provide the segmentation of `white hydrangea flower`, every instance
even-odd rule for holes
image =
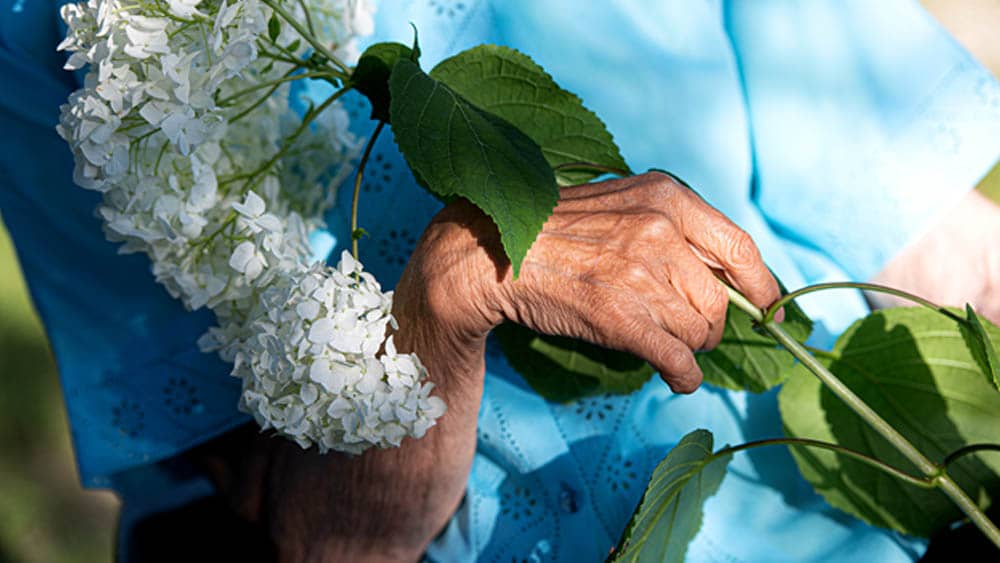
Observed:
[[[444,402],[430,394],[434,385],[427,381],[427,371],[414,354],[399,354],[386,332],[391,323],[392,293],[382,292],[376,280],[345,251],[336,269],[315,265],[296,274],[285,274],[261,294],[260,305],[249,313],[248,331],[243,334],[243,344],[228,349],[226,353],[235,359],[234,373],[244,380],[242,403],[263,428],[274,428],[306,446],[316,443],[321,451],[334,450],[356,453],[370,447],[397,447],[405,436],[421,437],[445,411]],[[203,339],[202,345],[212,347],[227,342],[222,329]]]
[[[177,17],[189,19],[196,15],[204,17],[204,14],[198,11],[196,7],[200,4],[202,0],[167,0],[168,7],[170,12]]]
[[[88,68],[83,88],[73,93],[62,108],[57,130],[75,154],[74,180],[81,186],[104,194],[98,210],[108,239],[122,243],[119,251],[146,253],[156,280],[190,309],[211,307],[219,323],[198,340],[202,350],[216,350],[244,383],[240,407],[253,415],[263,428],[274,429],[306,447],[359,453],[368,448],[397,446],[405,436],[421,437],[445,410],[417,356],[397,353],[390,336],[392,295],[346,253],[336,269],[310,263],[308,231],[322,226],[322,216],[360,143],[349,131],[346,110],[334,103],[276,161],[272,160],[301,121],[289,105],[287,84],[281,85],[242,119],[230,121],[257,99],[234,96],[257,82],[275,81],[293,69],[286,61],[261,60],[257,42],[265,42],[271,10],[259,0],[168,0],[157,2],[122,0],[89,0],[61,8],[69,31],[58,48],[70,52],[66,69]],[[366,0],[309,0],[286,5],[295,18],[304,19],[303,4],[311,10],[319,38],[339,55],[354,58],[354,36],[371,30],[372,5]],[[279,40],[286,45],[298,38],[291,26],[284,25]],[[302,41],[297,56],[305,55],[308,42]],[[246,171],[260,171],[250,182]]]
[[[243,203],[233,202],[232,207],[240,216],[238,220],[245,228],[250,230],[256,234],[262,231],[271,232],[279,232],[282,228],[281,222],[274,214],[266,213],[266,205],[263,199],[252,190],[247,193]]]
[[[169,24],[169,20],[165,18],[149,17],[134,15],[128,15],[129,11],[123,11],[124,31],[128,41],[123,47],[123,51],[128,55],[137,59],[144,59],[157,54],[166,54],[170,52],[167,44],[168,40],[166,29]]]

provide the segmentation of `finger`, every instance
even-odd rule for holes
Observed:
[[[661,377],[675,393],[688,394],[694,392],[700,385],[703,379],[703,374],[697,363],[691,350],[678,341],[668,335],[664,335],[657,358],[649,361],[659,373]]]
[[[692,253],[700,260],[704,263],[708,265],[712,273],[716,278],[721,290],[726,291],[722,284],[722,280],[726,280],[726,283],[733,285],[727,278],[724,271],[712,260],[704,256],[700,250],[693,246],[691,246]],[[774,321],[779,324],[783,322],[785,318],[785,309],[782,307],[775,312]],[[726,292],[727,304],[729,297],[728,292]]]
[[[762,260],[759,250],[749,235],[716,210],[700,199],[696,194],[692,198],[688,198],[695,211],[680,213],[682,230],[689,243],[699,251],[702,257],[721,271],[724,278],[758,307],[765,308],[779,298],[780,294],[777,282]],[[698,217],[697,221],[693,221],[690,217]]]
[[[619,268],[617,276],[624,284],[624,295],[610,295],[609,299],[620,307],[637,310],[639,315],[643,312],[663,329],[675,336],[693,349],[701,349],[709,340],[712,330],[709,322],[672,284],[665,265],[656,261],[646,261],[634,258]],[[704,266],[697,264],[698,268],[705,270]]]
[[[664,266],[671,284],[677,291],[698,313],[706,322],[708,329],[705,340],[698,348],[703,349],[715,348],[721,340],[724,330],[728,300],[728,294],[711,269],[692,252],[686,244],[671,253],[665,260]]]
[[[692,348],[661,327],[658,322],[648,315],[633,303],[615,303],[611,301],[605,301],[612,306],[605,305],[598,318],[596,326],[598,339],[596,343],[616,349],[627,351],[647,361],[661,374],[661,378],[677,393],[689,393],[694,391],[702,381],[702,373],[692,353]]]
[[[681,341],[691,349],[696,350],[708,346],[713,335],[713,328],[708,321],[683,298],[676,289],[668,285],[657,290],[656,294],[641,297],[637,297],[646,313],[660,328]]]
[[[702,381],[703,375],[690,348],[682,342],[665,331],[659,330],[652,323],[642,334],[633,339],[631,352],[649,362],[659,373],[664,382],[676,393],[690,393],[696,390]]]

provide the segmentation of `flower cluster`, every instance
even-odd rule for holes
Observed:
[[[415,355],[397,354],[391,338],[384,337],[391,322],[391,293],[382,292],[376,280],[345,251],[336,270],[316,263],[302,276],[283,275],[260,294],[259,305],[248,313],[249,338],[241,340],[226,330],[242,327],[222,327],[211,331],[202,338],[203,347],[221,347],[223,357],[234,363],[236,372],[246,383],[241,406],[253,415],[263,428],[273,427],[305,446],[316,442],[322,451],[329,449],[358,453],[372,446],[398,446],[405,436],[421,437],[444,411],[444,402],[430,394],[434,384],[424,382],[426,372]]]
[[[371,7],[365,0],[89,0],[62,8],[69,32],[59,48],[71,52],[66,69],[88,68],[83,88],[73,93],[62,108],[58,132],[70,145],[75,155],[75,182],[104,194],[98,212],[109,239],[122,242],[121,251],[147,253],[155,279],[189,308],[211,307],[219,323],[200,340],[203,350],[215,350],[234,363],[233,374],[244,381],[241,408],[252,414],[264,428],[273,428],[303,445],[358,453],[371,446],[396,446],[404,436],[421,436],[445,410],[442,401],[431,396],[426,371],[414,355],[397,354],[386,334],[391,323],[391,296],[348,255],[336,270],[312,263],[308,232],[322,226],[322,216],[360,143],[347,129],[348,116],[333,96],[300,116],[290,105],[290,82],[309,65],[311,45],[322,44],[338,56],[354,57],[354,36],[371,31]],[[308,38],[278,15],[309,23]],[[326,78],[337,84],[335,70]]]

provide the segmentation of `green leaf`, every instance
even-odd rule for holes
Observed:
[[[371,118],[389,122],[389,112],[391,96],[389,86],[389,80],[392,69],[398,60],[409,60],[416,61],[420,54],[418,46],[415,50],[402,44],[394,42],[384,42],[374,44],[365,50],[360,57],[350,80],[356,89],[368,98],[372,107]]]
[[[506,323],[493,330],[510,364],[538,394],[551,401],[565,402],[600,393],[624,394],[639,390],[655,371],[646,362],[628,353],[607,349],[577,339],[539,334],[515,323]]]
[[[986,326],[989,325],[996,328],[992,323],[976,314],[970,305],[966,305],[966,317],[968,324],[963,333],[973,355],[983,372],[994,387],[1000,390],[1000,361]]]
[[[614,561],[636,561],[679,562],[684,560],[688,545],[701,526],[704,502],[716,493],[725,475],[732,453],[713,454],[713,436],[708,430],[699,429],[686,435],[655,469],[642,499],[619,544]]]
[[[401,58],[394,66],[389,82],[391,95],[390,119],[397,143],[409,165],[436,195],[443,197],[457,196],[466,198],[490,216],[498,228],[504,249],[512,264],[514,276],[518,275],[524,257],[557,203],[559,194],[552,171],[537,144],[509,123],[477,107],[447,86],[424,73],[418,66]]]
[[[571,163],[581,163],[626,171],[628,167],[602,121],[584,106],[578,97],[560,87],[543,69],[524,54],[506,47],[484,45],[467,50],[437,65],[429,74],[471,103],[513,125],[537,143],[551,168]],[[552,401],[567,401],[597,393],[627,393],[640,388],[654,371],[645,362],[627,353],[609,350],[582,341],[538,334],[523,327],[511,324],[496,331],[503,349],[511,364],[539,394]],[[565,185],[585,182],[600,176],[604,172],[581,168],[555,170],[557,183]]]
[[[577,96],[563,89],[538,65],[527,56],[513,49],[492,45],[481,45],[465,51],[438,64],[429,74],[473,104],[499,117],[518,128],[539,145],[552,168],[570,163],[586,163],[626,171],[628,167],[603,122],[592,112],[585,107]],[[588,169],[560,169],[555,174],[561,186],[583,183],[604,173]]]
[[[722,340],[718,347],[710,351],[696,354],[696,359],[704,374],[704,381],[717,386],[738,390],[747,390],[758,394],[786,381],[796,363],[790,354],[775,343],[771,337],[759,332],[750,316],[730,303]],[[809,338],[812,330],[812,322],[794,301],[784,307],[785,319],[781,325],[792,337],[801,342]]]
[[[268,22],[268,35],[271,41],[275,42],[279,36],[281,31],[281,23],[278,18],[277,13],[273,14]]]
[[[960,324],[936,312],[921,307],[892,309],[876,312],[855,323],[838,339],[831,358],[823,360],[840,379],[935,463],[943,460],[947,454],[969,443],[1000,442],[1000,395],[984,377],[964,340]],[[939,490],[927,490],[900,481],[855,460],[827,451],[791,448],[801,473],[830,504],[877,526],[926,537],[942,529],[962,516],[958,509]],[[918,477],[919,471],[812,375],[799,365],[778,396],[786,435],[833,442],[876,458]],[[949,472],[973,499],[988,500],[989,491],[1000,492],[1000,457],[987,455],[966,456],[949,467]],[[990,326],[986,329],[994,339],[1000,330]]]

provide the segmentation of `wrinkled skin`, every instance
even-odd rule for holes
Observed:
[[[476,423],[484,382],[486,338],[491,329],[508,319],[549,334],[571,336],[636,354],[650,362],[675,392],[691,393],[703,379],[691,350],[715,347],[721,338],[728,298],[716,275],[726,279],[762,308],[779,298],[778,287],[749,236],[688,189],[661,173],[563,189],[559,204],[526,257],[518,279],[514,281],[493,222],[467,201],[458,201],[441,210],[423,234],[396,290],[393,310],[401,328],[395,339],[400,351],[419,353],[449,410],[422,440],[406,439],[400,448],[369,451],[357,457],[303,451],[288,440],[245,433],[213,448],[207,459],[222,489],[231,495],[243,517],[261,524],[274,541],[282,561],[415,561],[461,502],[475,449]]]

